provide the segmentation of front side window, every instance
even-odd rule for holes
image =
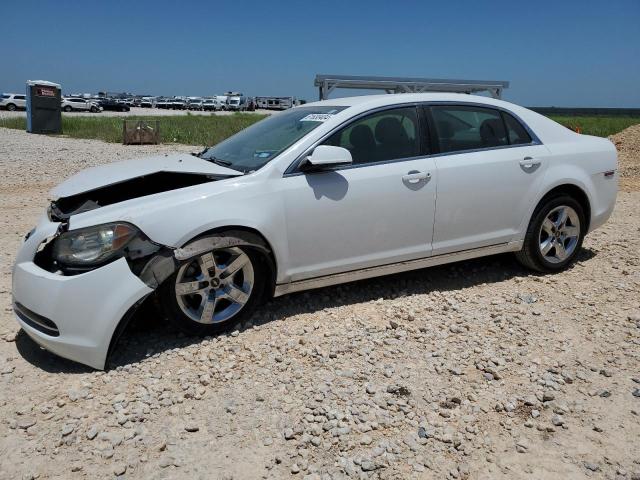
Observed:
[[[417,112],[416,108],[412,106],[386,110],[368,115],[355,121],[332,135],[323,144],[328,145],[339,146],[350,150],[354,164],[372,163],[413,157],[420,155],[420,143]]]
[[[486,148],[507,145],[508,141],[503,122],[499,111],[488,108],[465,106],[432,106],[431,111],[440,149],[442,153]]]
[[[245,172],[257,170],[269,162],[286,149],[315,129],[325,121],[346,108],[341,106],[312,106],[295,108],[269,117],[256,123],[209,149],[202,155],[204,159],[219,163],[230,168]]]
[[[18,100],[25,100],[26,96],[25,98],[25,95],[17,95],[14,97]]]

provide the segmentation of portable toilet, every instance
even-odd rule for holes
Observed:
[[[28,80],[26,87],[27,132],[34,133],[62,133],[61,114],[61,86],[52,82],[37,80],[36,81]]]

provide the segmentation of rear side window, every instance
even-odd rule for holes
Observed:
[[[510,145],[528,144],[532,142],[531,137],[521,123],[511,115],[503,111],[502,114],[506,125],[509,143]]]
[[[415,107],[403,107],[386,110],[368,115],[357,120],[332,135],[324,144],[343,147],[351,152],[354,164],[372,163],[413,157],[420,155],[420,139],[419,135],[417,111]]]
[[[20,100],[25,100],[26,96],[24,95],[17,95],[16,94],[15,99]]]
[[[431,111],[441,153],[478,149],[506,145],[508,141],[503,121],[499,111],[488,108],[468,106],[432,106]]]

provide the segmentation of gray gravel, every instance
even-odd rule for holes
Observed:
[[[148,312],[126,333],[115,354],[116,369],[98,373],[44,352],[19,331],[11,313],[10,268],[21,239],[45,207],[47,190],[65,177],[88,166],[169,149],[174,147],[134,147],[40,136],[0,129],[0,206],[6,211],[1,221],[2,270],[0,278],[0,478],[94,478],[299,479],[524,478],[640,478],[640,399],[636,395],[640,370],[640,192],[622,192],[611,222],[588,237],[577,264],[567,272],[546,276],[531,275],[505,255],[274,299],[234,333],[203,340],[181,336]]]

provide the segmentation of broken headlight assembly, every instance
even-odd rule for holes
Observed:
[[[53,242],[52,255],[54,261],[61,265],[73,267],[85,267],[98,265],[123,256],[127,247],[141,232],[131,224],[118,222],[68,231],[62,234]]]
[[[125,222],[115,222],[74,230],[64,231],[53,238],[42,243],[34,258],[34,263],[47,271],[64,275],[77,275],[103,266],[120,258],[125,258],[134,274],[139,275],[146,264],[154,257],[161,252],[167,253],[171,250],[153,242],[139,229],[133,225]]]

